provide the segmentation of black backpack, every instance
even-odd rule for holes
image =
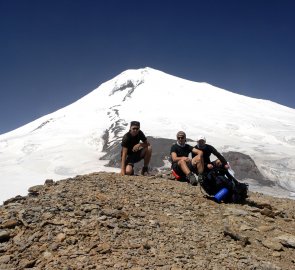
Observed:
[[[229,192],[223,200],[225,202],[232,203],[230,202],[236,203],[240,203],[244,201],[248,196],[248,184],[242,183],[237,180],[226,170],[218,168],[214,168],[208,172],[205,178],[201,184],[202,188],[205,190],[208,195],[213,196],[217,193],[223,188],[227,188]]]

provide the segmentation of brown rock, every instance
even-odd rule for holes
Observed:
[[[9,241],[10,237],[11,237],[9,232],[5,230],[0,230],[0,244],[1,242],[5,242]]]
[[[56,237],[56,238],[58,242],[63,242],[65,240],[66,236],[64,233],[59,233]]]
[[[275,214],[271,209],[267,208],[263,208],[260,212],[261,214],[269,217],[274,218],[275,216]]]
[[[96,249],[96,251],[100,253],[100,254],[104,254],[109,253],[111,252],[111,248],[110,244],[106,243],[101,243],[103,244],[99,244]]]
[[[6,229],[11,229],[15,227],[21,223],[19,221],[14,219],[9,219],[11,220],[8,220],[4,222],[3,223],[0,227],[4,228],[2,229],[8,228]]]
[[[279,252],[273,252],[272,255],[274,257],[281,257],[281,253]]]
[[[37,186],[33,186],[28,189],[28,191],[30,195],[37,195],[41,192],[44,187],[43,185],[35,185]]]
[[[246,224],[242,224],[240,227],[241,232],[242,231],[246,231],[249,230],[249,231],[253,230],[253,227],[250,226]]]
[[[274,226],[262,225],[263,226],[259,226],[258,229],[260,232],[268,232],[273,230],[276,228]]]
[[[284,248],[283,247],[278,241],[267,239],[266,239],[262,241],[262,244],[266,247],[275,251],[280,251]]]
[[[279,236],[275,239],[278,239],[282,245],[287,246],[285,247],[290,247],[295,248],[295,236],[290,234],[285,234],[280,236]]]
[[[36,260],[33,260],[23,259],[21,260],[19,265],[21,269],[30,268],[34,267],[34,266],[36,262]]]
[[[49,260],[47,259],[51,259],[53,255],[51,252],[47,251],[46,250],[43,254],[43,258]]]
[[[11,256],[12,255],[2,255],[4,256],[0,256],[0,267],[2,264],[6,264],[10,262]]]
[[[174,264],[171,268],[171,270],[182,270],[183,268],[179,266],[175,265]]]
[[[46,179],[44,184],[48,186],[54,185],[54,183],[53,179]]]
[[[5,201],[4,201],[3,205],[8,205],[12,203],[19,203],[25,200],[26,198],[27,197],[23,196],[18,195],[16,196]]]

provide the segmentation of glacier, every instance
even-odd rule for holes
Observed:
[[[44,183],[45,179],[52,179],[57,180],[97,171],[106,171],[119,172],[119,169],[105,166],[108,162],[100,159],[104,154],[105,136],[107,130],[108,138],[108,146],[118,143],[129,128],[130,121],[137,120],[141,122],[142,129],[148,137],[174,139],[178,130],[184,130],[193,141],[201,134],[207,138],[207,143],[214,145],[220,152],[229,151],[237,151],[251,156],[262,174],[268,179],[274,183],[274,187],[265,189],[266,193],[286,197],[295,195],[295,110],[267,100],[257,99],[237,94],[206,83],[195,82],[176,77],[151,68],[144,68],[134,70],[126,70],[114,78],[102,84],[96,89],[75,102],[50,114],[44,116],[10,132],[0,135],[0,171],[1,179],[0,202],[17,195],[26,195],[28,187]]]

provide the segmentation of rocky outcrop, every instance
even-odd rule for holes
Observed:
[[[255,163],[252,158],[248,155],[239,152],[229,151],[230,152],[225,152],[223,153],[224,157],[228,160],[235,172],[235,177],[238,179],[253,179],[260,183],[261,185],[272,186],[274,185],[272,181],[270,181],[263,176],[257,167]]]
[[[163,269],[167,270],[186,269],[295,269],[294,249],[295,229],[295,201],[271,197],[252,192],[245,204],[218,204],[204,197],[199,187],[194,187],[184,183],[168,180],[166,175],[145,177],[135,176],[122,176],[112,173],[94,173],[56,182],[49,179],[42,185],[31,187],[27,197],[18,196],[7,200],[0,208],[0,269],[134,269]]]

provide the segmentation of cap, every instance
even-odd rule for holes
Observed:
[[[186,138],[186,135],[184,131],[179,131],[176,136],[177,138],[181,136],[182,136]]]
[[[199,137],[198,135],[197,141],[198,141],[202,140],[206,142],[206,140],[205,136],[201,135]]]
[[[130,126],[139,126],[140,128],[140,122],[138,121],[131,121]]]

